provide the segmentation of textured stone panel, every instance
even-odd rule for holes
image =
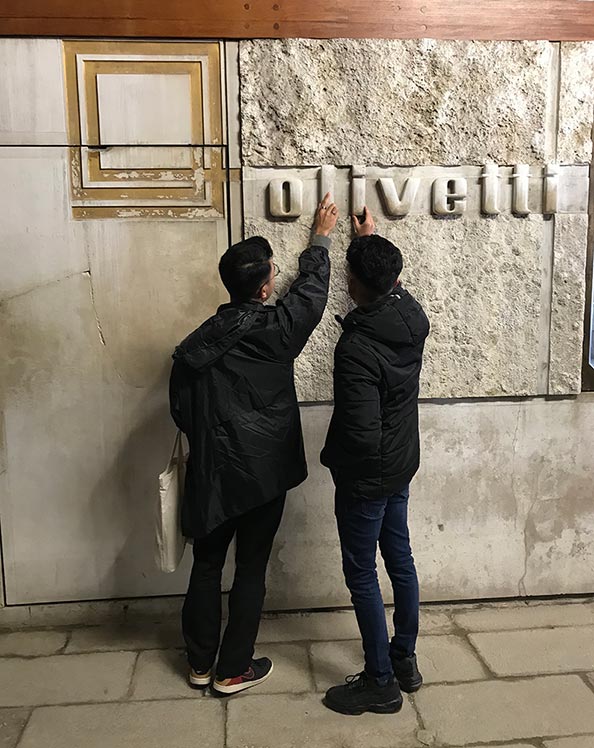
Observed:
[[[201,748],[220,748],[224,743],[224,713],[222,704],[214,700],[204,700],[198,706],[195,701],[168,701],[137,704],[111,704],[42,708],[35,711],[27,727],[20,744],[21,748],[108,748],[163,748],[187,748],[199,742]]]
[[[403,283],[424,306],[432,326],[426,349],[422,379],[421,397],[469,397],[537,394],[538,353],[540,334],[541,257],[545,223],[540,215],[521,219],[503,215],[494,220],[468,217],[456,220],[443,220],[422,216],[410,216],[401,221],[378,221],[378,231],[401,248],[404,258]],[[345,254],[350,238],[348,220],[342,220],[332,239],[332,280],[328,305],[323,319],[296,363],[296,380],[299,399],[306,401],[332,400],[333,349],[341,330],[333,316],[344,316],[352,307],[346,291]],[[309,235],[309,220],[300,219],[295,223],[276,223],[262,219],[246,219],[246,235],[262,234],[270,240],[282,270],[277,292],[283,293],[296,272],[298,255],[306,245]]]
[[[555,216],[555,227],[553,273],[553,290],[551,312],[549,394],[578,394],[581,390],[581,374],[583,350],[584,301],[586,293],[586,284],[585,280],[587,253],[588,215]]]
[[[532,162],[545,158],[546,103],[552,47],[548,42],[490,42],[347,40],[298,40],[250,40],[241,43],[240,56],[243,156],[245,165],[284,165],[374,163],[394,164],[441,163],[446,164],[525,161]]]
[[[36,145],[67,144],[64,97],[61,41],[52,39],[0,39],[0,144]]]
[[[30,659],[8,658],[3,661],[0,670],[0,706],[27,706],[96,701],[110,701],[122,699],[126,695],[130,681],[135,657],[134,653],[103,653],[96,654],[64,656],[60,655],[51,657]]]
[[[588,163],[592,156],[592,136],[594,105],[594,41],[575,43],[561,43],[561,70],[559,107],[558,160],[567,163]]]
[[[542,736],[571,735],[594,731],[594,694],[579,677],[571,676],[553,676],[510,682],[496,681],[444,686],[430,686],[421,690],[415,697],[415,701],[427,730],[436,735],[438,742],[456,746],[463,746],[478,743],[532,738]]]
[[[318,694],[305,696],[280,695],[274,696],[246,696],[228,702],[227,745],[231,748],[271,748],[301,748],[308,745],[317,748],[357,748],[364,744],[380,748],[421,748],[421,743],[416,739],[417,723],[415,712],[409,702],[405,701],[402,711],[395,715],[385,715],[380,719],[375,715],[367,713],[351,720],[324,707]]]
[[[594,734],[589,735],[563,738],[556,740],[548,740],[544,742],[545,748],[591,748],[594,744]]]
[[[525,631],[517,631],[474,633],[469,635],[470,640],[492,671],[498,676],[512,676],[585,671],[594,669],[594,625],[570,628],[536,629]]]

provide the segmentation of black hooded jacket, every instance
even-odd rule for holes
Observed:
[[[377,499],[387,497],[406,487],[418,469],[420,458],[418,418],[418,393],[424,343],[429,331],[429,322],[420,304],[399,284],[394,291],[371,304],[357,308],[342,321],[343,332],[335,350],[334,391],[334,410],[321,460],[332,471],[339,496],[363,499]]]
[[[170,382],[170,409],[175,423],[188,437],[190,453],[186,474],[181,527],[186,537],[202,538],[226,520],[272,500],[304,481],[307,475],[299,410],[294,386],[293,363],[321,318],[327,301],[330,270],[328,252],[329,238],[316,236],[311,247],[301,254],[299,265],[299,274],[289,291],[275,306],[252,302],[225,304],[176,348]]]

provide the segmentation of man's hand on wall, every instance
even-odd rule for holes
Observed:
[[[360,222],[357,216],[353,215],[352,220],[353,228],[357,237],[372,235],[375,231],[375,224],[373,218],[369,209],[365,205],[363,214],[364,222]]]
[[[313,233],[319,235],[328,236],[335,227],[338,216],[338,210],[335,204],[330,201],[330,194],[328,191],[319,205],[315,215]]]

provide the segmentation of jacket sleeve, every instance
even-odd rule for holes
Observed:
[[[327,303],[330,274],[330,263],[328,251],[330,244],[330,239],[324,236],[316,235],[313,240],[311,246],[302,253],[299,259],[299,274],[284,297],[277,302],[278,315],[283,341],[287,347],[292,358],[296,358],[301,352],[311,334],[320,321]]]
[[[173,365],[170,377],[169,388],[170,413],[177,427],[187,435],[189,431],[190,409],[190,395],[189,384],[182,365],[179,361],[175,361]]]
[[[334,411],[325,447],[321,455],[321,463],[338,472],[344,470],[350,474],[354,472],[363,475],[380,474],[382,425],[381,420],[380,390],[381,374],[378,363],[373,356],[366,356],[358,346],[338,343],[335,355],[334,384]]]

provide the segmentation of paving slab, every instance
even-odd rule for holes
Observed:
[[[17,744],[23,729],[30,714],[30,710],[22,709],[0,709],[0,748],[14,748]]]
[[[227,738],[227,748],[304,748],[360,748],[367,745],[376,748],[423,748],[416,736],[418,728],[416,714],[407,699],[401,712],[395,715],[381,715],[366,714],[356,717],[348,717],[334,713],[322,705],[320,695],[284,695],[258,696],[254,695],[230,701],[228,705]]]
[[[197,698],[203,692],[190,688],[187,681],[188,669],[186,657],[184,651],[176,650],[156,650],[141,652],[139,656],[134,674],[131,695],[132,700],[192,698]]]
[[[281,615],[263,618],[260,625],[258,643],[305,641],[343,640],[356,638],[359,634],[356,618],[353,611],[334,611],[336,612],[321,613]]]
[[[471,681],[484,679],[488,677],[483,666],[468,644],[459,637],[451,635],[419,637],[417,652],[419,667],[426,683]],[[315,681],[317,691],[324,691],[331,686],[342,683],[346,675],[359,672],[363,669],[363,654],[360,640],[345,642],[313,643],[311,647]]]
[[[470,631],[492,631],[552,627],[594,625],[594,603],[567,603],[566,604],[536,605],[517,604],[507,607],[494,606],[460,613],[453,613],[454,620],[460,626]]]
[[[1,662],[0,673],[0,706],[29,706],[118,700],[126,695],[136,657],[136,653],[102,653],[82,655],[60,655],[33,659],[13,658],[6,658]]]
[[[556,628],[523,630],[469,634],[469,639],[494,673],[499,676],[518,676],[534,674],[563,673],[592,670],[594,666],[594,626]]]
[[[68,636],[66,632],[48,631],[34,631],[32,632],[16,631],[7,633],[0,633],[0,657],[11,656],[31,657],[49,655],[55,654],[64,648]]]
[[[66,649],[66,653],[103,651],[164,649],[183,647],[184,642],[181,632],[180,622],[173,619],[164,623],[157,624],[149,621],[131,625],[109,626],[93,626],[75,629]]]
[[[202,698],[199,702],[182,700],[176,701],[91,705],[41,708],[34,711],[18,748],[113,748],[186,748],[199,744],[201,748],[220,748],[224,743],[224,714],[222,704]]]
[[[594,733],[589,735],[565,738],[561,738],[556,740],[550,740],[544,741],[545,748],[594,748]]]
[[[314,690],[313,679],[310,669],[308,650],[306,644],[276,644],[270,645],[258,646],[255,657],[267,656],[273,660],[274,670],[270,678],[258,687],[258,694],[302,693]]]
[[[527,739],[543,736],[575,735],[594,731],[594,694],[577,675],[562,675],[512,681],[485,681],[466,684],[428,686],[415,694],[415,702],[427,730],[436,736],[437,740],[451,746],[464,746],[476,743]]]

